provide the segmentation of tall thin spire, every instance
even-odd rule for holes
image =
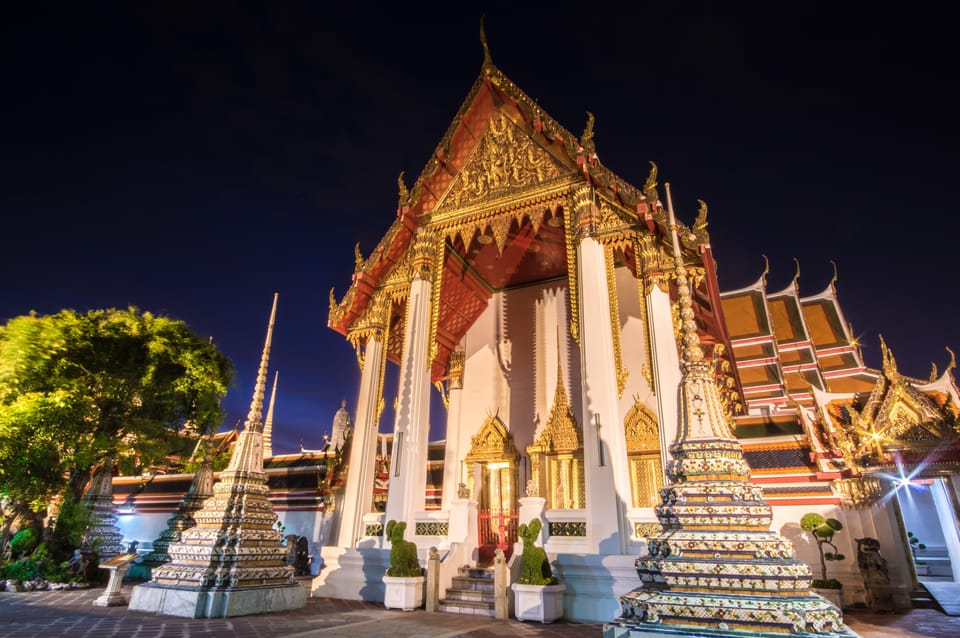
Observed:
[[[272,389],[271,396],[263,428],[263,450],[264,458],[273,457],[272,442],[272,431],[274,408],[276,396],[278,376],[279,372],[275,370],[275,376]]]
[[[647,554],[636,559],[637,571],[643,586],[620,597],[623,613],[615,621],[618,637],[637,638],[650,634],[666,635],[665,626],[680,633],[717,631],[717,635],[746,637],[759,633],[788,633],[795,636],[853,636],[843,625],[841,611],[809,590],[811,575],[809,566],[795,557],[792,543],[770,529],[772,509],[763,499],[762,488],[750,482],[751,471],[722,406],[712,363],[704,358],[692,304],[691,291],[679,242],[669,183],[665,184],[669,230],[671,234],[681,321],[681,351],[677,439],[669,447],[672,458],[666,471],[671,483],[660,490],[661,505],[655,509],[662,528],[647,538]]]
[[[250,409],[244,429],[239,435],[228,466],[213,487],[213,494],[194,515],[195,526],[182,532],[180,541],[168,546],[170,561],[153,570],[151,582],[135,587],[129,605],[129,609],[193,617],[221,617],[279,611],[303,607],[306,601],[306,591],[295,581],[293,568],[287,564],[287,548],[282,545],[282,536],[276,525],[278,518],[269,500],[268,478],[263,469],[263,438],[261,416],[278,295],[275,293],[264,347]],[[168,596],[166,590],[175,590],[176,594]]]
[[[277,307],[278,293],[275,293],[265,342],[258,371],[257,378],[249,412],[244,426],[245,430],[262,431],[262,413],[270,351]]]

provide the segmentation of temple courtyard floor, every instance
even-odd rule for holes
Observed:
[[[12,593],[0,592],[0,637],[43,637],[98,638],[110,636],[140,638],[247,637],[322,638],[349,637],[432,638],[517,636],[536,637],[601,638],[603,625],[560,621],[550,624],[529,623],[512,620],[496,620],[484,617],[415,611],[387,610],[380,604],[335,599],[309,598],[304,608],[288,612],[221,619],[197,620],[130,611],[126,606],[97,607],[92,602],[104,592],[102,587],[81,590]],[[847,625],[863,638],[960,637],[960,616],[949,616],[935,605],[896,613],[873,613],[864,609],[847,609],[844,615]],[[122,591],[128,601],[133,584],[125,584]]]

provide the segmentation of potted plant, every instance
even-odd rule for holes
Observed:
[[[918,561],[918,551],[926,550],[926,545],[920,542],[918,538],[913,533],[908,531],[907,535],[909,544],[912,554],[917,575],[929,575],[929,565],[924,562]]]
[[[521,524],[518,529],[518,535],[522,539],[523,547],[521,557],[521,574],[517,581],[511,585],[514,592],[515,614],[518,621],[531,620],[548,623],[563,617],[563,597],[566,587],[553,576],[550,564],[544,549],[534,544],[540,533],[542,526],[540,519],[534,519],[528,524]]]
[[[833,538],[836,532],[840,531],[844,528],[839,520],[825,517],[818,513],[808,513],[801,518],[800,525],[803,530],[811,534],[816,542],[820,559],[821,577],[811,582],[811,587],[815,592],[834,603],[838,608],[843,609],[843,596],[842,583],[835,579],[827,579],[827,561],[841,561],[845,559],[844,555],[839,552],[837,547],[833,542]]]
[[[389,559],[390,565],[383,578],[385,589],[384,603],[386,608],[395,608],[409,611],[420,607],[423,603],[425,578],[423,569],[419,564],[416,545],[412,542],[403,539],[407,523],[390,520],[385,529],[386,535],[391,544]]]

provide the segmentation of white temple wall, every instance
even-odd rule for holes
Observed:
[[[621,331],[621,347],[624,367],[628,373],[625,388],[619,402],[621,420],[634,405],[636,397],[656,414],[657,404],[653,389],[643,373],[644,365],[649,366],[652,375],[652,364],[648,363],[650,355],[647,351],[646,328],[641,318],[640,307],[639,285],[627,267],[616,268],[616,279]]]
[[[123,543],[126,547],[134,540],[138,541],[138,549],[142,551],[151,549],[153,543],[167,527],[168,521],[176,512],[145,512],[137,511],[130,514],[118,514],[117,519],[117,524],[123,536]]]
[[[580,384],[578,351],[571,344],[567,315],[566,280],[496,292],[484,311],[467,332],[464,341],[465,354],[464,385],[461,396],[460,422],[456,427],[462,456],[469,451],[472,437],[490,414],[498,414],[511,433],[518,451],[525,457],[525,450],[548,419],[556,388],[558,340],[563,377],[574,412],[579,410],[579,392],[571,391]],[[519,478],[521,487],[529,477],[525,461]]]

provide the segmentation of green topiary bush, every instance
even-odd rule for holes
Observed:
[[[14,535],[10,541],[10,544],[13,556],[20,558],[32,552],[36,546],[39,539],[37,533],[31,528],[27,528],[21,530]]]
[[[536,540],[540,533],[542,526],[540,519],[534,519],[528,524],[521,524],[518,529],[518,534],[524,543],[521,558],[521,572],[518,583],[528,585],[552,585],[558,582],[553,576],[550,564],[544,549],[535,545]]]
[[[826,561],[843,561],[845,557],[832,541],[835,533],[842,530],[843,526],[839,520],[825,517],[818,513],[808,513],[801,518],[800,525],[803,530],[811,534],[816,541],[820,559],[821,571],[821,578],[813,580],[811,584],[812,588],[833,589],[842,589],[842,585],[837,579],[827,579]],[[833,551],[825,551],[827,546]]]
[[[390,566],[386,572],[387,576],[396,577],[413,577],[422,576],[424,572],[418,561],[416,545],[412,542],[403,539],[407,523],[392,520],[387,523],[386,534],[391,543],[390,559]]]

